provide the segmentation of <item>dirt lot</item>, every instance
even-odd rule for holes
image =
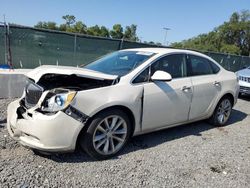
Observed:
[[[228,125],[220,128],[216,128],[203,121],[178,127],[133,138],[122,153],[117,157],[104,161],[94,161],[84,153],[80,151],[70,154],[53,155],[47,157],[36,155],[31,151],[21,146],[7,136],[7,141],[6,148],[3,148],[4,142],[4,135],[7,135],[6,126],[6,106],[12,100],[0,100],[0,187],[31,187],[35,186],[56,187],[76,187],[80,186],[89,187],[109,187],[113,186],[126,187],[191,187],[250,187],[250,98],[239,99],[233,111],[232,116]]]

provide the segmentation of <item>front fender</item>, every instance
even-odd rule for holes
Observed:
[[[82,112],[90,117],[92,117],[99,112],[109,107],[116,106],[123,106],[131,110],[134,116],[135,120],[135,132],[140,130],[140,121],[141,115],[142,109],[141,111],[141,106],[143,91],[143,85],[136,85],[138,86],[119,84],[110,86],[82,91],[78,92],[73,101],[71,105]]]

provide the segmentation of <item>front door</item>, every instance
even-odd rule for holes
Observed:
[[[188,120],[188,115],[189,113],[193,90],[190,77],[186,77],[186,59],[184,54],[172,54],[174,55],[169,55],[162,58],[151,65],[151,75],[153,75],[155,71],[160,70],[170,73],[172,76],[172,81],[159,81],[149,82],[144,84],[144,97],[143,110],[142,127],[143,131],[146,130],[155,129],[168,126],[175,124],[184,122]]]

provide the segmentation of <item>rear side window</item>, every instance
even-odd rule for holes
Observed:
[[[212,68],[213,73],[215,74],[219,72],[220,70],[220,69],[216,64],[211,61],[209,61]]]
[[[204,75],[213,74],[214,72],[211,65],[210,66],[210,62],[206,59],[205,58],[193,55],[189,55],[188,57],[189,57],[188,67],[189,71],[188,69],[188,75],[191,76]]]

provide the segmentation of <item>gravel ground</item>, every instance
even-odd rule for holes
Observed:
[[[7,135],[6,124],[6,106],[12,100],[0,100],[0,187],[35,187],[39,186],[48,187],[110,187],[114,186],[123,187],[218,187],[250,187],[250,98],[239,99],[233,111],[232,116],[228,125],[221,128],[216,128],[203,121],[149,134],[136,137],[131,140],[123,152],[117,157],[104,161],[95,161],[90,158],[84,153],[80,151],[70,154],[66,154],[47,156],[36,155],[31,151],[21,146],[14,141],[7,137],[6,147],[4,149],[4,135]]]

